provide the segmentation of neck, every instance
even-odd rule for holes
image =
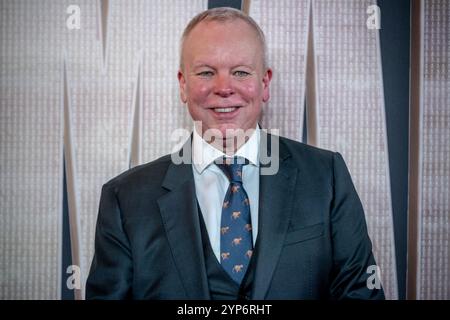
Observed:
[[[225,154],[229,156],[233,155],[249,140],[249,136],[231,136],[233,137],[228,137],[221,139],[216,139],[210,142],[209,142],[212,146],[221,151]]]
[[[221,131],[214,129],[207,130],[206,132],[201,133],[202,131],[196,125],[195,129],[202,139],[215,148],[219,150],[225,154],[231,156],[235,154],[250,138],[255,132],[255,128],[245,130],[241,129],[231,130],[232,129],[226,131],[225,136],[222,135]]]

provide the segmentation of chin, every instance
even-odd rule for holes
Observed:
[[[233,138],[237,136],[239,131],[246,130],[236,125],[226,125],[228,126],[219,127],[218,129],[222,134],[223,137],[229,139],[229,138]]]
[[[246,132],[250,128],[244,128],[243,129],[241,125],[230,123],[226,123],[228,124],[217,124],[209,126],[208,125],[204,131],[203,130],[204,135],[207,131],[208,132],[207,136],[215,136],[220,133],[220,138],[231,139],[241,135]],[[252,129],[256,127],[256,123],[252,128]]]

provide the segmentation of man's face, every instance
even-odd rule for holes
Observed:
[[[183,69],[179,71],[178,76],[182,101],[187,103],[189,111],[193,120],[202,122],[202,133],[209,129],[218,129],[224,138],[227,129],[241,129],[245,130],[255,128],[261,113],[262,104],[269,99],[269,85],[272,74],[271,69],[264,70],[262,49],[256,33],[246,22],[239,20],[229,22],[203,21],[196,26],[185,40],[183,52]]]

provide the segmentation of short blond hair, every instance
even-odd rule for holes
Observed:
[[[213,21],[220,22],[224,23],[237,20],[238,19],[248,24],[256,33],[262,49],[263,64],[263,68],[266,69],[267,65],[267,50],[266,45],[265,36],[262,30],[256,22],[248,15],[239,10],[233,8],[227,7],[219,7],[217,8],[209,9],[198,14],[193,18],[189,22],[183,32],[180,43],[180,68],[183,69],[183,54],[184,44],[186,39],[194,28],[196,26],[203,21]]]

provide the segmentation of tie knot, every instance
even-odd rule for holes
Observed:
[[[230,183],[242,183],[243,167],[245,165],[248,163],[246,159],[241,157],[234,157],[232,158],[227,158],[219,159],[216,161],[216,165],[222,170],[227,177],[229,179]]]

